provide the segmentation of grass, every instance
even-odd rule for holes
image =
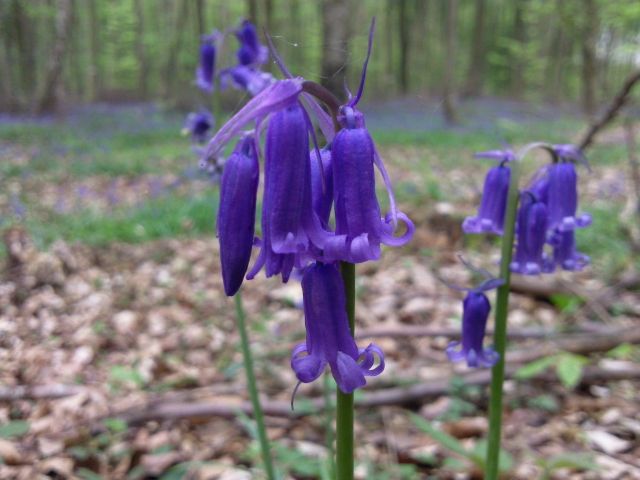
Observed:
[[[110,215],[104,215],[94,211],[83,210],[71,215],[60,215],[52,213],[41,215],[27,215],[25,222],[26,227],[38,245],[44,248],[59,238],[72,242],[79,242],[98,246],[116,242],[141,243],[151,240],[189,235],[214,235],[215,221],[217,213],[217,191],[213,190],[209,193],[195,197],[180,196],[175,194],[168,194],[162,197],[148,201],[138,207],[117,209]]]
[[[191,152],[188,139],[180,135],[184,115],[155,110],[147,106],[120,108],[98,107],[71,116],[61,123],[48,120],[20,120],[0,123],[0,194],[8,195],[11,186],[25,178],[45,182],[102,176],[111,177],[136,177],[147,174],[179,173],[196,166],[196,156]],[[394,129],[374,129],[371,133],[388,163],[411,173],[400,178],[394,186],[400,203],[418,208],[425,203],[437,201],[457,201],[456,193],[441,177],[451,166],[460,167],[475,165],[472,175],[481,174],[472,152],[511,144],[517,146],[540,138],[555,143],[566,143],[585,127],[580,120],[568,116],[550,120],[535,120],[520,123],[504,119],[489,121],[480,127],[465,125],[453,129],[435,128],[429,131],[414,131]],[[108,214],[86,209],[67,214],[60,214],[43,208],[37,191],[22,191],[20,195],[27,206],[25,224],[38,244],[44,247],[59,238],[95,245],[123,242],[138,243],[160,238],[188,235],[213,235],[217,203],[217,192],[213,187],[210,192],[201,195],[169,193],[157,198],[149,198],[138,206],[127,208],[120,207]],[[623,270],[632,253],[619,223],[619,207],[610,202],[601,202],[597,207],[583,206],[595,216],[593,226],[578,233],[578,246],[593,258],[596,266],[608,275]],[[595,145],[589,153],[593,165],[620,163],[626,156],[624,145]],[[387,203],[385,191],[380,187],[379,197],[384,210]],[[407,165],[397,153],[406,157]]]

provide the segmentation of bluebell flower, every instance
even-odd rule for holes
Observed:
[[[341,128],[332,141],[332,159],[336,229],[336,238],[327,244],[325,252],[328,258],[356,263],[378,259],[380,255],[380,245],[399,246],[406,244],[412,237],[414,230],[414,225],[404,213],[397,211],[390,181],[385,168],[365,124],[364,116],[356,107],[363,93],[367,66],[371,51],[374,30],[372,24],[367,55],[363,67],[359,88],[356,95],[340,108],[338,118]],[[374,164],[380,170],[389,196],[390,211],[383,219],[375,190]],[[399,218],[406,226],[406,232],[399,238],[393,235]],[[342,246],[342,236],[346,236],[346,250]]]
[[[229,296],[234,295],[240,287],[249,264],[254,238],[254,230],[257,192],[259,176],[259,166],[253,138],[247,137],[239,141],[233,153],[226,161],[222,176],[219,208],[217,222],[217,229],[220,246],[220,255],[222,274],[225,293]]]
[[[216,59],[216,48],[215,44],[218,34],[215,32],[210,35],[203,36],[200,48],[199,63],[196,73],[196,85],[202,90],[207,93],[211,93],[214,88],[215,65]]]
[[[244,20],[239,28],[235,32],[236,37],[240,43],[240,47],[237,54],[239,65],[256,67],[265,63],[268,59],[268,49],[264,46],[260,44],[255,26],[249,20]]]
[[[486,175],[484,185],[480,208],[476,217],[467,217],[464,221],[462,226],[464,233],[493,233],[501,236],[503,232],[506,208],[511,172],[508,167],[502,163],[499,165],[491,168]]]
[[[549,243],[553,246],[553,262],[564,270],[577,271],[581,270],[590,263],[590,257],[577,251],[575,237],[575,231],[569,230],[567,231],[555,231],[552,236]]]
[[[542,273],[548,273],[553,270],[553,265],[544,255],[543,251],[546,240],[549,216],[547,206],[527,190],[521,196],[521,204],[518,211],[516,228],[517,242],[514,258],[511,264],[511,271],[524,275],[536,275]]]
[[[303,262],[309,258],[308,254],[313,250],[319,252],[334,235],[323,229],[320,221],[312,206],[312,200],[308,124],[303,109],[298,102],[294,101],[289,106],[274,114],[269,121],[266,138],[265,151],[265,183],[262,214],[263,234],[260,254],[248,277],[252,279],[263,264],[267,276],[282,274],[283,280],[287,279],[293,266],[301,267]]]
[[[214,118],[212,114],[204,109],[198,112],[193,112],[188,115],[185,121],[183,131],[191,135],[192,140],[197,143],[203,143],[207,140],[209,132],[214,127]]]
[[[478,288],[468,290],[463,302],[462,333],[462,342],[451,342],[445,351],[452,362],[466,361],[469,367],[491,367],[499,360],[499,354],[489,347],[483,347],[483,340],[485,335],[487,322],[491,307],[489,300],[484,292],[497,287],[504,282],[500,279],[494,279],[485,282]],[[461,288],[454,287],[459,290],[466,290]]]
[[[570,161],[563,161],[549,165],[548,180],[549,184],[548,188],[549,228],[556,228],[561,231],[568,231],[580,227],[585,227],[591,224],[591,216],[587,214],[576,215],[578,199],[577,190],[577,176],[574,163]]]
[[[358,348],[351,334],[346,311],[346,301],[342,279],[336,265],[317,263],[306,269],[302,281],[306,335],[306,341],[293,349],[291,357],[291,366],[300,382],[309,383],[319,378],[328,364],[339,388],[344,393],[350,393],[366,384],[365,376],[378,376],[385,368],[383,351],[373,343],[363,349]],[[377,355],[379,364],[374,367]]]

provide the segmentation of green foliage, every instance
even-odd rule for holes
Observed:
[[[120,365],[114,365],[110,370],[110,377],[109,381],[112,388],[117,389],[122,387],[131,386],[138,388],[142,388],[145,384],[144,378],[142,376],[139,371],[132,367]]]
[[[550,480],[554,471],[560,469],[566,468],[576,470],[598,470],[598,466],[594,461],[591,455],[582,453],[563,453],[547,458],[542,457],[538,459],[536,463],[543,468],[543,473],[542,480]]]
[[[515,377],[520,380],[526,380],[536,376],[553,366],[558,377],[565,388],[572,389],[576,387],[580,381],[584,367],[589,361],[586,357],[567,352],[563,352],[558,354],[541,358],[530,363],[522,367],[516,371]]]
[[[435,440],[446,449],[455,454],[470,462],[481,471],[485,471],[485,462],[486,458],[487,442],[483,440],[477,441],[473,449],[468,449],[461,444],[456,438],[436,428],[429,422],[420,416],[410,412],[410,417],[415,426]],[[514,462],[512,456],[507,452],[501,449],[499,465],[499,470],[504,473],[508,472],[513,466]],[[461,469],[464,465],[456,459],[448,459],[447,465],[456,469]]]
[[[30,426],[29,422],[21,420],[12,420],[0,426],[0,438],[10,438],[19,437],[24,435],[29,432]]]
[[[579,308],[585,301],[578,296],[561,293],[557,293],[551,295],[550,299],[554,306],[560,310],[563,314],[570,315],[576,313]]]
[[[627,343],[623,343],[608,351],[606,355],[612,358],[624,360],[630,360],[640,362],[640,346]]]

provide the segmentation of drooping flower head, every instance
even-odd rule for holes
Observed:
[[[254,237],[256,202],[259,174],[259,166],[253,138],[247,137],[239,141],[233,153],[226,161],[222,176],[219,208],[217,222],[217,229],[220,246],[220,254],[221,266],[224,288],[226,295],[231,296],[237,292],[241,285],[249,264]]]
[[[579,227],[585,227],[591,224],[591,216],[587,214],[576,215],[578,199],[577,190],[577,176],[574,163],[570,161],[561,161],[551,165],[549,168],[548,204],[549,208],[549,224],[550,228],[556,228],[562,231],[569,231]]]
[[[499,165],[491,168],[486,175],[484,185],[480,208],[476,217],[468,217],[464,220],[462,228],[465,233],[490,233],[502,235],[503,231],[509,185],[511,174],[510,170],[506,164],[515,158],[512,151],[507,150],[505,151],[491,151],[478,153],[475,157],[484,158],[490,158],[500,161]]]
[[[357,263],[378,259],[380,255],[380,243],[397,247],[405,244],[413,237],[414,225],[404,213],[397,211],[389,178],[371,137],[365,125],[364,116],[356,107],[363,93],[367,66],[371,51],[374,28],[373,22],[370,32],[368,50],[357,94],[344,105],[340,107],[338,121],[342,129],[336,134],[332,144],[332,160],[336,230],[336,236],[346,236],[347,246],[346,250],[340,251],[330,243],[325,251],[329,258]],[[389,196],[390,204],[390,212],[383,219],[375,190],[374,164],[380,170]],[[406,224],[406,232],[400,238],[393,235],[398,218]]]
[[[575,231],[571,230],[565,231],[556,230],[552,236],[549,243],[553,246],[553,262],[562,269],[572,271],[577,271],[581,270],[590,263],[590,257],[577,251],[575,237]]]
[[[185,121],[183,131],[189,134],[194,142],[199,143],[204,143],[207,139],[209,131],[214,127],[214,116],[208,111],[204,109],[198,112],[193,112],[188,115]]]
[[[264,263],[267,276],[281,273],[285,282],[297,256],[297,266],[301,266],[302,261],[308,257],[311,250],[322,250],[333,234],[323,229],[319,217],[313,209],[312,200],[309,143],[309,127],[303,108],[296,100],[289,105],[273,115],[269,121],[266,138],[265,151],[265,186],[262,215],[263,223],[263,236],[260,255],[249,276],[253,277]]]
[[[488,317],[491,310],[491,306],[485,292],[499,286],[504,282],[500,279],[489,279],[475,289],[463,289],[454,287],[459,290],[466,290],[467,294],[463,301],[462,334],[462,341],[450,343],[446,350],[449,359],[453,362],[466,361],[469,367],[492,367],[498,360],[500,355],[491,348],[482,346],[484,339]]]
[[[245,66],[258,67],[266,62],[268,58],[268,49],[260,43],[255,26],[249,20],[244,20],[239,28],[235,32],[236,37],[240,43],[240,47],[237,54],[239,64]]]
[[[315,263],[305,271],[302,281],[306,335],[306,341],[293,349],[291,357],[291,365],[299,381],[303,383],[309,383],[320,377],[328,364],[339,388],[344,393],[350,393],[366,384],[365,376],[378,376],[385,368],[383,352],[374,343],[363,349],[358,348],[351,334],[346,311],[346,300],[341,276],[336,266],[332,264]],[[374,369],[377,355],[379,363]]]
[[[521,196],[521,204],[518,212],[516,229],[517,235],[517,243],[514,258],[511,264],[511,271],[524,275],[537,275],[541,273],[548,273],[553,270],[553,266],[543,254],[544,246],[547,239],[548,217],[548,210],[546,205],[538,199],[529,191],[525,191]]]
[[[219,35],[215,30],[212,34],[203,36],[200,48],[199,63],[196,73],[196,85],[202,90],[207,93],[213,92],[214,86],[215,67],[216,57],[216,46],[215,44]]]

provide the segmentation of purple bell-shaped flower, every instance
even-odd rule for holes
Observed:
[[[548,205],[549,209],[549,228],[556,228],[561,231],[569,231],[579,227],[585,227],[591,224],[591,216],[587,214],[576,215],[578,199],[577,190],[577,176],[574,163],[569,161],[555,163],[549,167]]]
[[[216,50],[215,41],[217,37],[217,33],[214,33],[210,35],[203,36],[200,51],[199,65],[196,71],[196,85],[202,90],[207,93],[211,93],[214,88],[215,65],[216,57]]]
[[[483,341],[485,334],[487,322],[491,307],[489,300],[481,288],[468,291],[463,303],[462,334],[462,342],[451,342],[447,348],[446,352],[450,360],[454,362],[466,361],[469,367],[491,367],[499,360],[499,354],[489,347],[483,347]]]
[[[526,191],[522,196],[521,205],[518,212],[516,231],[517,235],[515,256],[511,264],[511,271],[524,275],[536,275],[542,273],[547,273],[553,270],[553,264],[542,254],[547,237],[548,213],[546,205],[533,196],[530,192]]]
[[[217,228],[220,246],[220,254],[222,274],[225,293],[229,296],[234,295],[240,287],[249,264],[254,237],[254,230],[257,192],[259,177],[259,166],[253,139],[248,137],[239,141],[232,155],[227,159],[222,176],[219,208],[217,222]]]
[[[193,141],[197,143],[204,143],[207,139],[208,134],[214,125],[214,118],[212,114],[206,110],[202,110],[198,112],[193,112],[188,115],[185,121],[184,130],[186,133],[190,134]]]
[[[553,234],[549,243],[553,246],[553,262],[564,270],[577,271],[581,270],[590,263],[590,257],[581,253],[576,250],[575,231],[570,230],[568,231],[555,231]]]
[[[321,250],[334,235],[323,229],[319,218],[313,210],[312,203],[308,124],[303,109],[296,101],[272,116],[267,129],[265,152],[265,184],[262,215],[263,221],[263,236],[260,255],[247,278],[253,278],[263,264],[268,276],[280,273],[286,282],[293,266],[301,267],[307,261],[311,250]]]
[[[378,259],[380,255],[380,244],[392,246],[403,246],[413,237],[414,226],[410,219],[403,213],[396,210],[394,195],[388,175],[365,124],[364,115],[355,108],[363,93],[366,76],[366,70],[372,47],[374,23],[370,31],[367,56],[363,68],[359,88],[355,96],[351,98],[347,104],[340,107],[338,120],[342,128],[336,135],[332,144],[332,160],[336,230],[336,238],[326,245],[325,254],[330,260],[341,260],[357,263]],[[380,170],[389,196],[390,204],[390,212],[383,219],[375,190],[374,164]],[[406,226],[406,232],[400,237],[393,236],[399,218]],[[346,248],[342,248],[340,237],[346,237]]]
[[[480,206],[477,217],[467,217],[464,221],[462,226],[464,233],[493,233],[498,235],[502,235],[503,231],[510,177],[511,172],[509,168],[501,164],[490,169],[485,178],[484,187]]]
[[[320,377],[328,364],[339,388],[344,393],[350,393],[366,384],[365,376],[378,376],[384,369],[384,354],[374,343],[363,349],[358,348],[351,334],[346,313],[346,300],[341,276],[336,265],[317,263],[306,269],[302,281],[306,335],[306,341],[293,349],[291,357],[291,366],[300,382],[309,383]],[[377,355],[379,364],[374,368]]]
[[[260,44],[255,26],[249,20],[244,20],[239,28],[236,30],[235,35],[240,43],[240,47],[237,54],[239,65],[256,67],[266,62],[268,58],[268,49],[264,46]]]

